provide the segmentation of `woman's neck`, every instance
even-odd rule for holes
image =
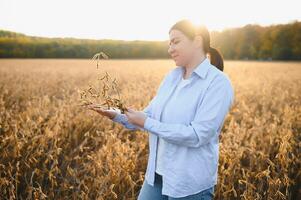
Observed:
[[[199,53],[195,56],[194,56],[190,63],[189,63],[185,66],[184,67],[184,71],[183,78],[186,79],[190,77],[194,69],[201,63],[206,59],[206,55],[202,54],[203,53]]]

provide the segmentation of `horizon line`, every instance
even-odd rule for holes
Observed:
[[[4,31],[11,32],[24,35],[28,37],[34,37],[52,39],[68,39],[87,40],[98,40],[96,41],[103,40],[109,40],[118,41],[133,42],[137,41],[150,42],[163,42],[168,41],[168,39],[164,40],[159,40],[137,39],[139,40],[132,39],[134,40],[128,39],[124,39],[104,38],[86,38],[82,37],[66,36],[49,36],[37,35],[33,35],[13,30],[4,29],[0,27],[0,31]],[[273,23],[266,25],[262,25],[259,23],[252,23],[246,24],[242,26],[226,27],[219,30],[213,29],[208,31],[211,32],[222,32],[233,29],[237,29],[242,28],[246,26],[252,26],[269,27],[274,26],[291,24],[301,22],[301,20],[297,19],[289,20],[289,21],[285,23]]]

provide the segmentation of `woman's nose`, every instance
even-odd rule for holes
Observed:
[[[169,54],[171,55],[174,51],[173,47],[171,46],[169,46],[168,51]]]

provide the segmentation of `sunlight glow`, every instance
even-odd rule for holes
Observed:
[[[149,1],[137,0],[122,1],[114,0],[105,1],[103,0],[59,0],[0,0],[0,29],[14,31],[24,33],[30,35],[52,37],[71,37],[80,38],[103,39],[144,40],[166,40],[168,37],[168,30],[177,21],[185,18],[190,19],[193,23],[206,25],[210,31],[215,30],[221,31],[226,28],[239,27],[249,24],[255,24],[266,25],[284,23],[288,23],[294,20],[301,20],[301,12],[298,10],[301,6],[300,0],[289,0],[283,1],[271,0],[261,1],[263,0],[244,1],[232,0],[224,1],[212,0],[208,1],[196,0],[188,0],[184,1],[176,0],[166,0],[162,1],[156,0]]]

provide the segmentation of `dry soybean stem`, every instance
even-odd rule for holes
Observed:
[[[121,114],[128,110],[127,109],[121,99],[119,89],[116,78],[112,79],[108,72],[105,72],[105,75],[97,79],[101,82],[102,88],[101,86],[101,91],[99,92],[94,88],[93,88],[90,84],[88,89],[80,92],[81,104],[83,106],[89,105],[94,103],[101,102],[100,107],[105,107],[106,105],[107,109],[113,108],[113,109],[117,108],[121,110]],[[97,62],[97,70],[99,66],[99,60],[102,58],[107,59],[109,58],[105,53],[101,52],[99,52],[92,57],[92,60],[96,60]],[[110,94],[117,94],[118,98],[115,98]]]

